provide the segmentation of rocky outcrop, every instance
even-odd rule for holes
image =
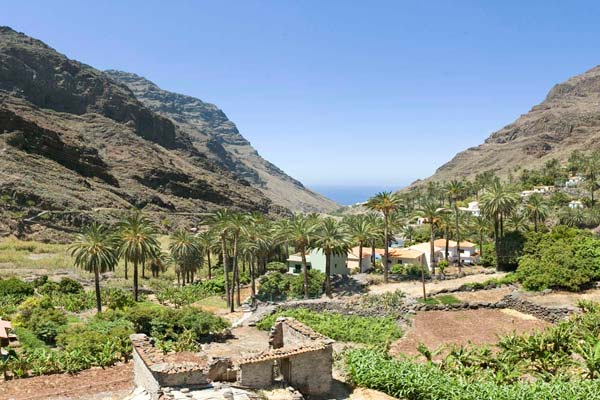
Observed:
[[[514,173],[519,168],[538,168],[551,158],[556,158],[565,161],[573,150],[589,151],[600,147],[600,65],[553,87],[542,103],[534,107],[515,121],[489,136],[483,144],[468,149],[458,154],[451,160],[442,166],[428,179],[414,184],[422,184],[427,181],[445,181],[459,177],[473,178],[476,174],[488,170],[493,170],[500,176],[506,177],[510,172]]]
[[[191,137],[196,148],[213,162],[243,178],[279,205],[295,211],[331,211],[341,207],[334,202],[317,193],[311,191],[277,167],[263,158],[240,133],[234,123],[228,119],[224,112],[214,105],[193,97],[162,90],[154,83],[135,74],[119,71],[111,70],[105,72],[115,80],[127,86],[143,104],[153,111],[171,120],[180,129]]]
[[[39,41],[5,27],[0,27],[0,234],[38,235],[35,239],[49,239],[40,234],[45,226],[69,228],[76,221],[100,220],[107,222],[124,210],[133,207],[142,208],[165,227],[194,224],[199,214],[225,206],[241,210],[280,214],[288,212],[285,208],[273,203],[263,192],[253,187],[247,180],[221,165],[195,144],[195,139],[172,120],[155,112],[139,101],[129,88],[94,68],[70,59]],[[37,220],[33,217],[43,211],[50,211]],[[24,228],[23,221],[32,222]]]

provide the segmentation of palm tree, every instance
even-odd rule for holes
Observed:
[[[363,272],[362,268],[363,248],[365,244],[375,239],[377,235],[377,231],[370,220],[366,215],[357,215],[347,219],[346,222],[353,242],[357,244],[359,248],[359,252],[358,256],[359,260],[359,272]]]
[[[156,255],[149,260],[149,265],[153,278],[157,278],[160,272],[164,272],[171,261],[170,257],[160,250]]]
[[[471,218],[470,225],[471,229],[478,235],[478,237],[480,256],[483,257],[483,249],[484,237],[489,234],[491,229],[490,224],[488,219],[483,216],[476,216]]]
[[[182,228],[173,233],[169,246],[169,250],[172,258],[179,268],[178,279],[180,274],[184,275],[182,280],[184,287],[187,279],[188,284],[189,283],[193,282],[193,275],[202,259],[202,250],[194,236]]]
[[[200,247],[204,251],[207,262],[207,268],[208,280],[212,279],[211,251],[211,249],[214,245],[215,241],[215,236],[213,232],[207,229],[206,231],[198,233],[196,236],[197,242]]]
[[[529,197],[526,206],[527,214],[532,220],[534,224],[534,231],[537,232],[539,223],[544,221],[549,212],[548,206],[545,203],[543,198],[541,194],[535,193]]]
[[[154,257],[160,250],[160,245],[157,239],[155,230],[148,219],[140,212],[137,211],[131,214],[123,221],[119,223],[118,244],[119,242],[119,253],[125,260],[133,263],[133,282],[134,298],[137,302],[139,289],[138,280],[138,267],[140,264],[145,265],[145,263]]]
[[[430,267],[432,275],[435,275],[436,260],[435,259],[435,228],[439,221],[445,213],[446,209],[439,206],[439,203],[433,199],[427,199],[422,202],[419,214],[425,218],[425,223],[430,224]]]
[[[455,230],[457,246],[457,258],[458,272],[459,276],[462,275],[462,268],[460,256],[460,242],[459,213],[458,202],[463,196],[465,191],[465,187],[464,182],[456,180],[452,180],[446,187],[446,192],[450,200],[451,206],[453,207],[455,220]]]
[[[384,223],[384,255],[383,264],[384,282],[387,283],[388,281],[389,267],[388,263],[389,255],[389,219],[391,213],[399,208],[400,204],[400,199],[397,194],[393,194],[392,192],[381,192],[367,200],[366,207],[369,209],[383,213]]]
[[[506,219],[506,224],[512,231],[519,232],[524,232],[530,229],[529,225],[528,216],[525,210],[519,207],[514,210]]]
[[[95,290],[97,311],[102,312],[102,306],[100,289],[99,274],[107,271],[113,269],[118,262],[118,252],[115,246],[114,237],[101,225],[93,223],[80,234],[79,234],[70,249],[75,265],[88,271],[94,273]]]
[[[325,254],[325,291],[328,297],[331,297],[331,257],[347,255],[351,244],[351,236],[345,225],[329,217],[322,220],[315,235],[314,248],[320,249]]]
[[[233,245],[233,260],[232,293],[232,300],[229,311],[234,312],[233,298],[234,286],[236,287],[236,303],[238,307],[241,306],[240,289],[239,268],[238,261],[240,236],[245,226],[248,222],[247,215],[236,212],[230,214],[227,224],[229,228],[229,231],[232,237]]]
[[[383,229],[383,220],[380,214],[374,212],[370,212],[366,214],[366,218],[368,222],[372,227],[373,233],[368,242],[371,248],[371,267],[374,271],[376,267],[376,253],[375,249],[378,241],[383,237],[384,230]]]
[[[306,257],[306,252],[312,245],[317,226],[313,218],[310,218],[301,214],[295,214],[290,220],[286,233],[289,239],[294,245],[296,251],[300,252],[302,265],[302,269],[304,277],[304,296],[307,300],[309,296],[308,285],[308,273]]]
[[[225,292],[227,301],[227,306],[232,308],[233,296],[229,293],[234,291],[230,290],[229,275],[229,264],[227,246],[227,242],[230,234],[229,229],[230,229],[229,220],[232,213],[226,209],[221,209],[214,214],[210,219],[210,221],[212,228],[218,235],[221,243],[221,250],[224,273]]]
[[[416,230],[413,225],[409,224],[407,224],[402,227],[401,232],[404,238],[409,240],[409,244],[412,244],[413,240],[413,239],[417,233]]]
[[[501,258],[499,258],[499,242],[504,234],[504,218],[508,216],[516,207],[519,202],[518,195],[500,182],[496,182],[487,189],[483,194],[481,198],[482,202],[481,209],[484,215],[488,217],[493,222],[496,257],[497,263],[497,267],[501,268]]]

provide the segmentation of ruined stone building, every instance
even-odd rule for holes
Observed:
[[[135,383],[152,394],[154,399],[160,399],[167,390],[164,388],[188,388],[197,389],[210,386],[213,382],[228,382],[235,386],[252,389],[264,389],[279,385],[293,386],[304,395],[318,396],[326,394],[330,391],[332,383],[333,341],[292,318],[278,318],[270,333],[268,349],[249,356],[229,357],[216,356],[207,352],[191,353],[187,352],[164,354],[154,346],[150,338],[145,335],[132,335]]]

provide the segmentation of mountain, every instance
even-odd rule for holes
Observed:
[[[291,210],[306,211],[332,211],[341,207],[338,204],[306,188],[298,181],[290,177],[277,167],[261,157],[246,139],[242,136],[233,122],[228,119],[224,112],[214,105],[192,97],[163,90],[151,81],[132,73],[110,70],[105,73],[115,80],[126,85],[144,105],[154,112],[171,120],[182,131],[189,135],[196,149],[220,166],[242,177],[262,192],[275,203]]]
[[[153,215],[165,226],[189,224],[197,214],[225,206],[241,210],[280,214],[290,213],[287,208],[278,204],[265,195],[266,190],[254,187],[262,172],[258,167],[246,173],[233,157],[224,156],[220,159],[209,147],[233,149],[237,146],[249,152],[249,144],[238,134],[236,129],[216,107],[203,103],[205,112],[199,107],[191,107],[190,115],[199,112],[203,118],[189,117],[184,123],[159,114],[139,100],[129,87],[114,80],[110,75],[64,56],[42,42],[6,27],[0,27],[0,234],[15,232],[46,239],[44,226],[63,230],[80,226],[93,219],[107,219],[122,210],[136,206]],[[273,174],[281,172],[272,166]],[[263,160],[265,170],[270,164]]]
[[[425,180],[444,181],[461,177],[472,178],[478,173],[488,170],[493,170],[500,176],[505,177],[521,168],[540,168],[548,159],[556,158],[565,162],[571,152],[575,150],[587,151],[600,148],[600,65],[586,72],[554,86],[547,95],[544,101],[516,120],[488,137],[483,144],[458,153],[453,159],[439,168],[434,174]]]

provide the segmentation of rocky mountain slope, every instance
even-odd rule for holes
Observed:
[[[54,211],[43,216],[47,225],[76,226],[104,210],[119,210],[134,206],[155,213],[167,212],[172,215],[209,211],[224,206],[240,209],[279,214],[289,211],[272,201],[246,179],[226,168],[197,146],[187,130],[158,114],[140,102],[128,87],[117,82],[103,72],[68,58],[41,42],[6,27],[0,27],[0,233],[13,232],[23,220],[44,210]],[[164,224],[171,223],[162,215]]]
[[[482,144],[459,153],[450,161],[442,166],[427,180],[444,181],[459,177],[473,178],[477,173],[493,169],[500,176],[507,176],[510,171],[515,172],[520,168],[537,168],[552,157],[565,161],[573,150],[587,151],[600,148],[600,65],[553,87],[541,104],[535,106],[527,113],[521,116],[514,122],[494,133]]]
[[[311,211],[331,211],[341,206],[325,197],[306,188],[298,181],[290,177],[277,167],[261,157],[251,145],[239,132],[235,124],[228,119],[224,112],[214,105],[192,97],[163,90],[152,82],[135,74],[111,70],[105,72],[115,80],[126,85],[144,105],[153,111],[173,121],[178,128],[190,136],[196,149],[223,168],[232,171],[249,182],[277,204],[292,210]]]

